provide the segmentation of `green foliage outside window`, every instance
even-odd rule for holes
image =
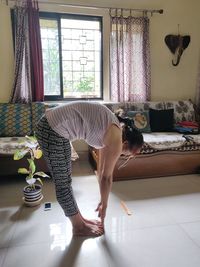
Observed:
[[[85,78],[81,80],[76,89],[78,90],[76,91],[83,92],[91,92],[94,88],[94,78],[92,77],[85,77]]]

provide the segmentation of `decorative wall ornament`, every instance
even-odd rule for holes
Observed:
[[[179,64],[180,60],[181,57],[183,52],[188,46],[190,42],[190,38],[191,39],[189,35],[184,35],[186,36],[179,35],[181,34],[175,35],[170,34],[165,36],[165,42],[169,49],[173,55],[172,64],[173,66],[177,66]]]

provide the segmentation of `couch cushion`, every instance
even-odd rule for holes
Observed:
[[[164,102],[165,108],[166,109],[174,109],[174,119],[175,123],[183,121],[195,121],[195,113],[193,103],[189,100],[184,100],[182,101],[168,101]]]
[[[170,132],[156,132],[149,134],[150,133],[145,133],[143,134],[144,140],[144,142],[154,149],[160,150],[164,150],[175,149],[181,147],[187,143],[192,142],[196,143],[198,145],[198,149],[199,149],[200,141],[200,134],[198,135],[192,135],[190,141],[187,141],[186,138],[184,138],[182,134]]]
[[[42,102],[34,102],[31,104],[32,110],[32,128],[34,133],[36,125],[40,118],[44,115],[45,111],[45,104]]]
[[[59,105],[57,104],[52,104],[41,102],[32,102],[31,106],[32,108],[32,129],[34,133],[37,123],[40,119],[45,113],[45,110],[51,108],[53,108]]]
[[[146,101],[148,102],[136,103],[132,103],[130,107],[130,110],[141,111],[149,111],[150,108],[158,110],[163,110],[164,108],[164,103],[161,101],[157,102],[151,101]]]
[[[146,131],[146,133],[151,132],[149,117],[149,111],[128,111],[127,114],[127,116],[133,119],[135,127],[141,132],[145,133]]]
[[[165,132],[161,133],[155,132],[157,133],[150,133],[152,134],[145,133],[143,134],[144,140],[145,141],[143,146],[140,152],[140,154],[144,155],[158,153],[168,153],[168,151],[176,153],[182,152],[178,155],[183,155],[183,153],[194,152],[194,153],[200,151],[200,135],[190,136],[193,137],[189,140],[186,140],[183,136],[182,134],[169,132],[169,133]]]
[[[0,154],[5,155],[13,155],[17,149],[21,149],[25,147],[27,141],[26,137],[1,137],[0,140]],[[79,157],[72,144],[70,142],[71,148],[71,160],[73,161],[79,158]]]
[[[159,149],[168,149],[178,147],[184,144],[185,140],[185,139],[182,135],[178,133],[166,132],[153,132],[150,134],[143,134],[144,140],[144,142],[149,144],[152,148]]]
[[[174,130],[174,111],[173,109],[163,110],[158,110],[150,109],[149,112],[150,120],[150,124],[152,132],[170,132]]]
[[[0,154],[6,154],[11,155],[9,154],[14,154],[14,153],[17,149],[21,149],[24,148],[24,143],[26,140],[26,138],[24,137],[1,137],[0,140]]]
[[[164,109],[164,102],[156,102],[151,101],[147,102],[140,102],[142,103],[133,102],[115,103],[105,103],[105,104],[110,110],[114,112],[119,109],[122,109],[124,111],[124,115],[127,115],[127,112],[130,111],[148,111],[150,107],[151,108],[157,109],[159,110]]]
[[[12,137],[13,136],[21,136],[30,135],[32,132],[31,111],[31,106],[28,104],[20,104],[0,103],[0,136]]]

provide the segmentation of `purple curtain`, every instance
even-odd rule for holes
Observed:
[[[43,68],[42,51],[41,38],[40,31],[39,16],[38,1],[27,0],[28,19],[29,31],[30,51],[31,71],[31,75],[32,99],[34,101],[44,101],[44,91],[43,72]]]
[[[149,21],[148,17],[134,17],[130,16],[125,18],[124,16],[111,16],[111,28],[110,51],[110,74],[111,96],[111,100],[117,102],[122,102],[133,101],[138,102],[150,100],[150,58],[149,35]]]
[[[39,21],[39,16],[38,5],[37,1],[28,0],[26,1],[16,1],[17,5],[14,7],[15,37],[15,71],[13,87],[10,100],[11,103],[28,103],[34,101],[43,101],[44,99],[43,71],[42,53],[40,32]]]

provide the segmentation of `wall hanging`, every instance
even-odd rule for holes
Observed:
[[[188,35],[183,36],[179,34],[177,35],[170,34],[165,36],[165,42],[169,49],[173,55],[172,64],[173,66],[177,66],[179,64],[180,60],[181,57],[183,52],[188,46],[190,42],[190,36]]]

